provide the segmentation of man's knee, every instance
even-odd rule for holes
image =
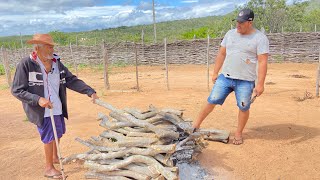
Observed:
[[[249,110],[250,108],[250,104],[251,106],[250,100],[249,102],[245,101],[241,101],[237,103],[237,105],[240,111],[245,112]]]
[[[222,96],[221,94],[215,93],[211,93],[207,100],[208,102],[208,104],[214,105],[214,106],[218,104],[218,105],[222,105],[224,102],[226,98],[226,96]]]

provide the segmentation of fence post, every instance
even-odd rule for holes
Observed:
[[[20,31],[20,37],[21,47],[23,50],[23,46],[22,35]]]
[[[317,73],[316,88],[316,97],[319,97],[319,90],[320,76],[320,45],[319,48],[319,54],[318,59],[319,57],[318,61],[319,60]]]
[[[207,87],[208,91],[210,91],[209,84],[209,80],[210,82],[209,77],[210,77],[209,72],[209,51],[210,41],[210,37],[208,33],[207,40]]]
[[[168,73],[168,69],[167,56],[167,40],[165,37],[164,42],[165,56],[165,64],[166,74],[166,78],[167,90],[171,90],[169,88]]]
[[[1,48],[3,61],[4,69],[5,69],[6,79],[9,86],[10,88],[12,85],[11,75],[10,68],[8,58],[6,49],[2,46]]]
[[[77,64],[76,60],[73,55],[72,45],[70,41],[69,45],[71,54],[71,56],[75,70],[77,78],[78,77],[78,73]]]
[[[105,44],[105,42],[103,39],[102,44],[102,50],[104,62],[104,79],[105,89],[109,90],[110,88],[109,80],[108,75],[108,59],[107,52]]]
[[[144,45],[144,29],[142,29],[141,36],[141,41],[143,47]]]
[[[140,91],[139,87],[139,83],[138,70],[138,58],[137,49],[137,45],[138,44],[134,43],[135,56],[135,60],[136,72],[136,83],[137,91]]]
[[[317,25],[315,23],[315,29],[314,27],[316,33],[317,31]]]
[[[76,46],[78,46],[78,35],[76,35]]]

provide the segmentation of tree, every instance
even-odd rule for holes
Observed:
[[[251,0],[244,6],[251,9],[255,12],[255,23],[257,27],[264,27],[267,31],[272,32],[281,32],[282,27],[284,24],[286,18],[287,12],[287,8],[286,1],[284,0]]]
[[[61,45],[68,45],[69,36],[65,33],[58,31],[52,31],[48,33],[52,36],[52,37],[54,41],[55,42],[56,42]]]

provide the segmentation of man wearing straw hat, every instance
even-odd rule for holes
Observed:
[[[34,50],[29,57],[23,58],[17,66],[12,87],[12,94],[21,101],[25,112],[29,121],[37,125],[38,130],[41,137],[41,141],[44,143],[44,147],[46,162],[44,173],[45,177],[56,179],[62,179],[62,174],[52,165],[55,163],[59,163],[59,157],[58,159],[56,144],[54,140],[54,135],[53,128],[50,117],[50,109],[52,110],[57,134],[59,141],[66,130],[64,118],[68,118],[66,91],[66,87],[82,94],[86,94],[93,99],[93,103],[98,97],[94,89],[92,88],[72,74],[61,62],[59,57],[54,52],[54,44],[52,37],[48,34],[35,34],[32,39],[26,42],[33,45]]]

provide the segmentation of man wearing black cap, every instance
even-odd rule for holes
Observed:
[[[242,133],[249,117],[249,110],[254,98],[260,96],[264,90],[264,84],[267,71],[267,62],[269,50],[269,42],[266,36],[261,32],[253,27],[254,14],[252,10],[248,9],[242,9],[239,13],[236,19],[237,23],[236,29],[233,29],[227,32],[222,42],[217,56],[215,60],[214,72],[211,80],[215,83],[205,105],[200,112],[198,117],[192,126],[195,128],[199,128],[201,123],[214,108],[217,104],[222,105],[229,94],[234,90],[239,109],[238,120],[238,126],[234,135],[233,144],[238,145],[243,143]],[[221,68],[222,67],[221,73],[218,74]]]

